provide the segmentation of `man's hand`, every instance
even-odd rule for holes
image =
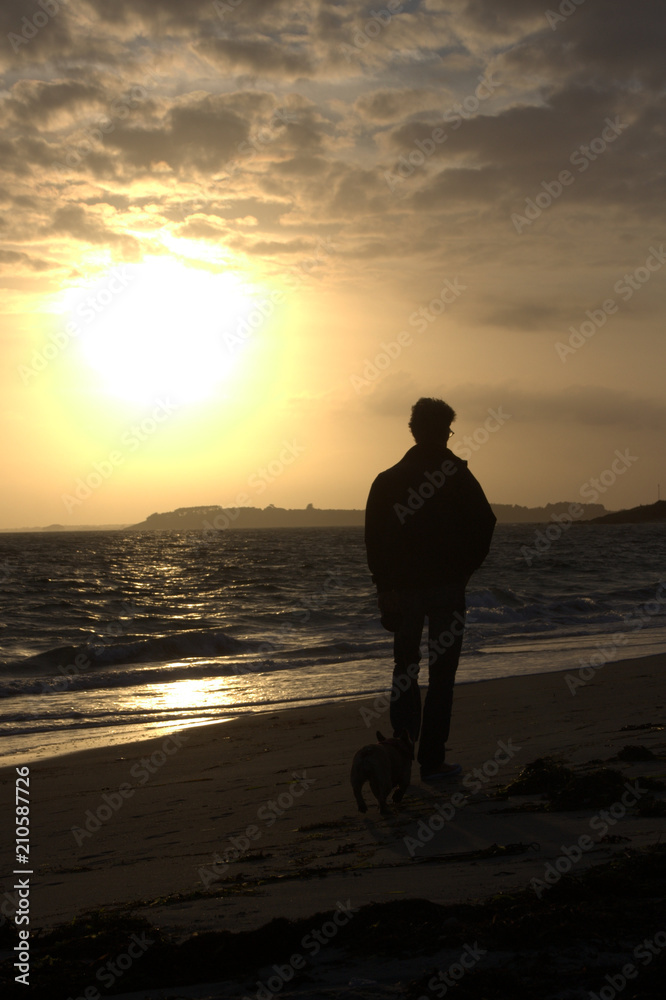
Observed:
[[[378,592],[378,605],[381,615],[381,624],[388,632],[395,632],[399,627],[402,616],[402,612],[398,593],[395,590]]]

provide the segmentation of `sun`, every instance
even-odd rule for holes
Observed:
[[[136,265],[120,265],[108,271],[96,285],[78,297],[70,315],[81,330],[79,341],[82,355],[109,394],[124,400],[146,404],[165,394],[180,404],[202,401],[217,393],[236,372],[252,329],[247,320],[267,299],[265,290],[245,283],[232,271],[214,272],[171,259],[158,257],[146,259]]]

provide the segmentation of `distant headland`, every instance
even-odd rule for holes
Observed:
[[[311,503],[304,508],[283,508],[271,505],[264,508],[254,507],[229,508],[217,505],[182,507],[171,511],[151,513],[144,521],[134,524],[74,525],[51,524],[45,527],[27,527],[19,529],[0,529],[5,532],[138,531],[169,530],[206,532],[228,528],[329,527],[364,526],[364,509],[317,508]],[[539,507],[531,507],[507,504],[491,504],[499,524],[546,523],[560,520],[563,514],[571,520],[571,508],[576,507],[574,523],[598,524],[649,523],[666,523],[666,500],[617,511],[607,511],[603,504],[558,502]]]
[[[222,530],[228,528],[322,527],[362,526],[364,522],[364,509],[319,509],[310,504],[306,508],[296,509],[281,508],[271,505],[265,508],[250,507],[228,508],[217,505],[179,508],[173,511],[152,514],[143,521],[125,529],[135,531],[158,530]],[[492,506],[499,523],[538,523],[551,521],[554,516],[567,512],[571,504],[560,502],[542,507],[531,508],[515,505],[496,504]],[[589,520],[607,513],[602,504],[580,504],[583,511],[580,519]]]
[[[593,518],[591,523],[602,524],[647,523],[666,522],[666,500],[661,500],[649,505],[642,505],[629,509],[612,512]]]

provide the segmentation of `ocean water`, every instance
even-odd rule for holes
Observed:
[[[117,743],[254,712],[381,693],[390,686],[392,638],[380,625],[360,528],[226,530],[212,536],[191,532],[0,533],[0,763],[20,763],[101,743]],[[666,648],[666,525],[576,525],[569,526],[497,525],[490,556],[468,587],[468,620],[457,681],[566,669],[662,651]],[[426,650],[421,673],[427,676]]]

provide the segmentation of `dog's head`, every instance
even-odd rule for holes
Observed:
[[[395,747],[412,762],[414,759],[414,742],[412,741],[407,729],[403,729],[397,736],[387,740],[380,731],[375,732],[378,743],[386,743]]]

